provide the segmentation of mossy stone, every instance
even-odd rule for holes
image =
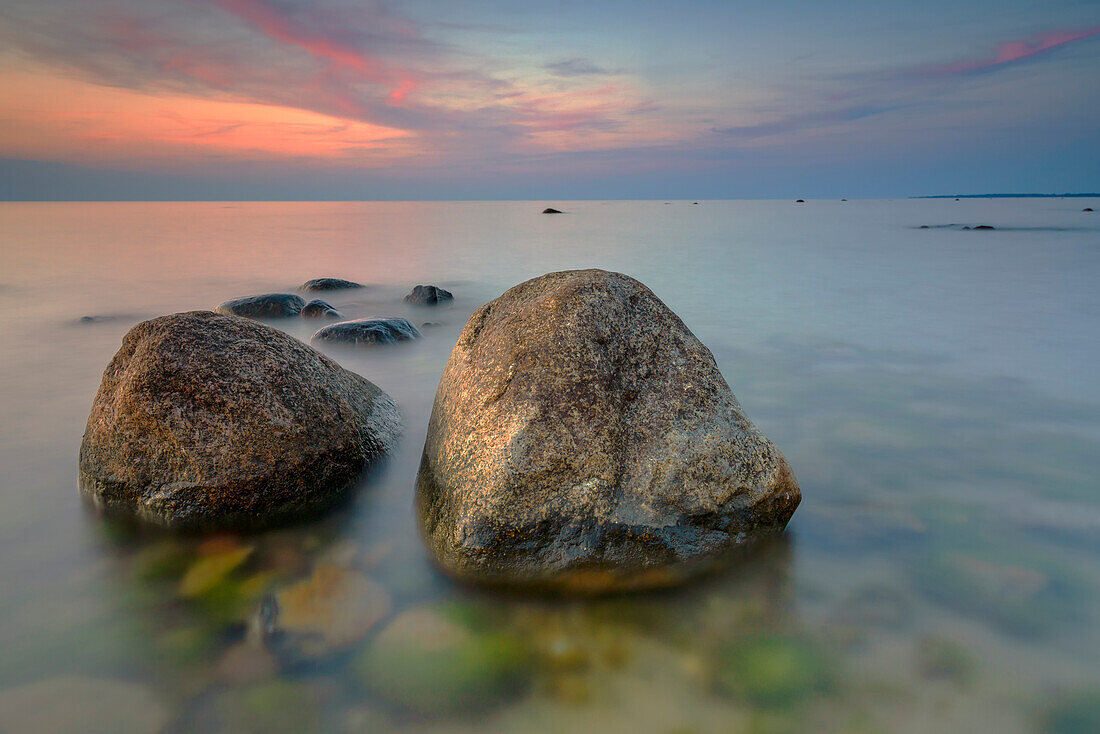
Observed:
[[[833,685],[833,676],[829,660],[821,650],[797,638],[776,635],[749,638],[732,642],[720,647],[715,682],[718,689],[757,705],[768,708],[786,707],[827,692]]]
[[[404,709],[422,714],[437,714],[481,709],[502,701],[523,688],[529,676],[529,655],[519,640],[506,632],[475,631],[448,607],[420,607],[401,613],[386,626],[364,653],[358,664],[358,672],[364,685],[371,691]]]

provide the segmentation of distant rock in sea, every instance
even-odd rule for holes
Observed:
[[[404,297],[404,301],[416,305],[422,305],[426,306],[433,305],[453,300],[453,294],[445,290],[432,285],[416,285],[411,292]]]
[[[310,292],[362,288],[361,284],[351,281],[335,278],[316,278],[308,281],[299,286],[299,290]]]
[[[394,401],[369,381],[346,370],[326,356],[278,330],[247,319],[198,311],[161,317],[138,324],[125,336],[121,347],[105,371],[85,429],[79,460],[80,489],[100,507],[128,513],[167,527],[251,529],[296,520],[328,508],[342,498],[365,466],[391,450],[401,430],[401,417]]]
[[[988,225],[979,225],[972,228],[975,230],[995,230],[995,227]]]
[[[341,314],[330,304],[325,301],[318,299],[314,299],[307,303],[301,310],[301,316],[307,318],[340,318]]]
[[[927,225],[920,225],[919,229],[929,229],[929,226]]]
[[[386,317],[384,318],[372,318],[340,322],[324,327],[312,335],[311,342],[341,342],[355,344],[388,344],[420,338],[421,334],[406,318]]]
[[[1081,210],[1084,212],[1092,212],[1094,211],[1093,208],[1089,207],[1087,207]]]
[[[562,211],[552,208],[548,207],[541,212],[544,214],[558,214],[563,213]]]
[[[475,312],[464,329],[443,373],[429,424],[415,501],[422,533],[439,565],[453,576],[473,582],[536,587],[583,593],[669,585],[708,567],[732,549],[783,529],[802,498],[796,479],[781,452],[747,419],[709,352],[672,311],[641,283],[624,275],[600,270],[556,272],[522,283]]]
[[[806,202],[802,199],[798,199],[797,198],[796,203],[804,203]]]
[[[302,298],[294,294],[276,293],[242,297],[226,301],[220,304],[215,308],[215,312],[220,314],[241,316],[251,318],[281,318],[298,316],[305,304]]]

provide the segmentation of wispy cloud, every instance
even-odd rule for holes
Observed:
[[[611,73],[606,69],[597,65],[588,59],[579,57],[548,63],[543,67],[555,75],[566,77],[573,76],[596,75],[602,75]]]
[[[1007,41],[999,44],[992,55],[984,58],[958,60],[945,63],[921,66],[909,71],[910,76],[929,78],[959,76],[985,72],[1034,57],[1064,46],[1100,35],[1100,25],[1078,30],[1065,30],[1040,33],[1023,39]]]
[[[830,110],[817,111],[811,113],[791,114],[764,123],[720,128],[713,128],[713,132],[731,138],[752,139],[793,132],[844,122],[850,122],[901,109],[902,105],[879,106],[873,105],[862,105]]]

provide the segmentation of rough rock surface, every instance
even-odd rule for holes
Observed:
[[[216,313],[227,315],[234,315],[252,318],[278,318],[298,316],[305,304],[303,299],[293,294],[272,293],[231,299],[220,304],[214,309]]]
[[[417,512],[423,534],[439,565],[453,575],[467,580],[588,592],[667,585],[708,566],[748,540],[783,529],[801,499],[798,483],[780,451],[746,418],[708,350],[648,288],[625,275],[598,270],[556,272],[520,284],[475,312],[463,331],[442,376],[431,417],[418,481]]]
[[[421,334],[406,318],[386,317],[345,321],[329,325],[316,332],[311,338],[311,342],[343,342],[355,344],[387,344],[419,338]]]
[[[318,278],[307,281],[299,287],[299,290],[308,292],[325,291],[360,288],[364,286],[355,282],[337,278]]]
[[[345,370],[323,354],[275,329],[243,318],[198,311],[160,317],[134,326],[105,371],[89,417],[80,451],[80,488],[99,505],[127,511],[159,524],[176,527],[260,527],[309,515],[337,502],[367,463],[381,456],[394,444],[400,431],[401,417],[393,400],[370,382]]]
[[[333,306],[325,301],[319,299],[315,299],[307,303],[301,310],[301,316],[307,318],[339,318],[340,314]]]
[[[411,292],[403,298],[407,302],[416,305],[435,305],[439,303],[453,300],[453,294],[445,290],[433,285],[416,285]]]

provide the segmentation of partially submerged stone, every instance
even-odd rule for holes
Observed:
[[[421,530],[439,566],[464,580],[590,592],[669,585],[755,538],[782,530],[800,501],[800,489],[782,453],[745,417],[710,353],[671,311],[643,284],[622,274],[590,270],[553,273],[522,283],[475,312],[464,329],[442,376],[430,421],[418,482],[417,505]]]
[[[341,342],[353,344],[388,344],[420,338],[421,334],[407,319],[392,317],[372,318],[346,321],[326,326],[315,333],[311,338],[311,342]]]
[[[453,294],[445,290],[433,285],[416,285],[411,292],[404,297],[404,301],[416,305],[422,305],[429,306],[453,300]]]
[[[402,421],[394,401],[369,381],[346,370],[326,356],[282,332],[251,320],[199,311],[156,318],[133,327],[105,372],[89,417],[80,452],[80,487],[99,506],[131,513],[158,524],[175,527],[252,527],[269,525],[309,516],[340,501],[366,465],[382,457],[396,442]]]
[[[300,286],[298,290],[310,292],[362,288],[363,287],[360,283],[337,278],[318,278],[307,281]]]
[[[233,315],[251,318],[282,318],[298,316],[306,302],[295,294],[272,293],[244,297],[228,300],[218,305],[215,309],[216,314]]]
[[[301,310],[301,316],[307,318],[338,318],[342,315],[332,305],[321,299],[314,299],[307,303]]]
[[[557,209],[551,207],[547,207],[541,212],[544,214],[559,214],[564,212]]]

